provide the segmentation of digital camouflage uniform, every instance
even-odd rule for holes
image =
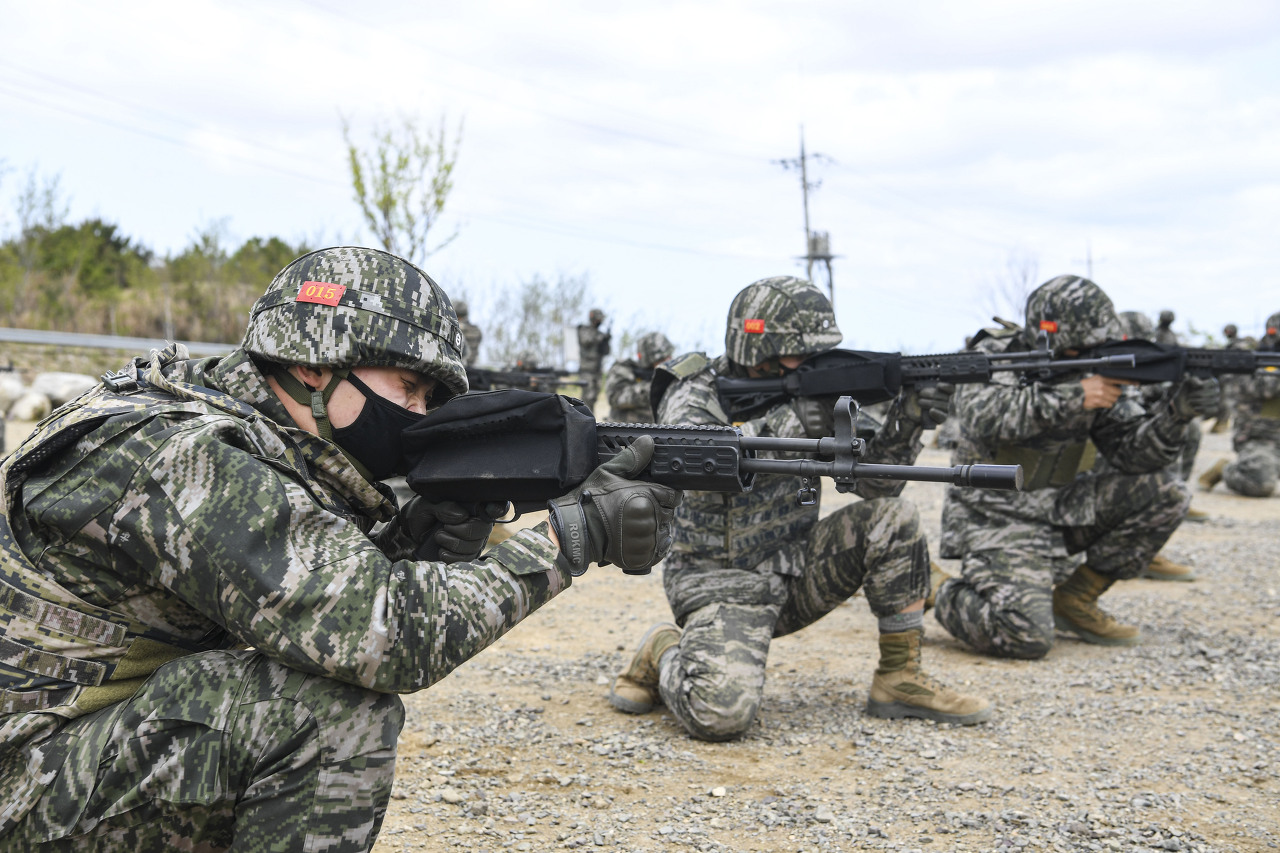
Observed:
[[[604,359],[610,352],[610,333],[599,328],[605,316],[597,308],[590,311],[590,323],[578,325],[576,329],[579,348],[579,370],[583,386],[583,399],[593,411],[601,390],[601,377]]]
[[[1232,417],[1232,443],[1237,455],[1234,461],[1226,465],[1222,472],[1224,484],[1238,494],[1251,497],[1267,497],[1274,493],[1280,474],[1280,371],[1267,371],[1253,376],[1233,377],[1230,384],[1234,410]],[[1280,338],[1280,320],[1280,312],[1267,319],[1267,334],[1258,344],[1259,348],[1275,349]]]
[[[914,504],[898,498],[905,482],[863,480],[855,492],[866,499],[819,519],[819,504],[801,505],[797,497],[806,480],[796,476],[760,474],[749,493],[727,494],[689,491],[676,513],[674,546],[664,565],[663,585],[676,622],[684,628],[677,647],[663,655],[658,686],[664,704],[695,738],[717,741],[739,736],[751,725],[762,700],[770,639],[799,630],[819,619],[862,588],[876,617],[890,617],[926,597],[930,568],[927,544]],[[842,340],[824,296],[797,278],[764,279],[739,294],[730,310],[725,356],[709,361],[700,353],[681,356],[658,369],[675,381],[659,393],[658,417],[661,422],[730,425],[714,383],[718,375],[746,376],[743,364],[758,364],[785,353],[761,351],[756,341],[772,340],[777,347],[802,338],[804,354],[831,348]],[[921,449],[919,423],[901,416],[901,404],[895,401],[884,427],[868,441],[868,460],[909,465]],[[806,430],[792,404],[783,404],[739,425],[745,435],[805,438]],[[772,333],[776,318],[786,317],[790,337],[734,335],[737,323]]]
[[[653,423],[655,418],[650,399],[650,394],[655,367],[672,356],[674,348],[670,341],[661,332],[652,332],[641,337],[637,343],[637,353],[635,358],[615,361],[608,372],[605,382],[605,395],[610,405],[610,419],[615,422],[632,423]]]
[[[1190,479],[1196,457],[1201,443],[1202,433],[1200,419],[1193,419],[1186,427],[1186,440],[1177,460],[1170,467],[1184,482]],[[1128,339],[1155,341],[1155,327],[1145,313],[1134,311],[1125,311],[1118,314]],[[1144,407],[1150,410],[1158,406],[1171,391],[1173,383],[1152,383],[1141,386],[1139,390]]]
[[[1187,420],[1176,416],[1167,403],[1149,412],[1131,388],[1109,409],[1085,410],[1079,376],[1023,386],[1010,374],[997,374],[988,385],[960,385],[952,401],[952,415],[962,431],[952,464],[991,462],[1023,464],[1026,477],[1025,492],[948,488],[943,508],[942,556],[963,559],[962,576],[945,581],[936,593],[935,616],[950,633],[981,651],[1008,657],[1039,658],[1050,650],[1055,637],[1052,590],[1068,576],[1084,553],[1089,567],[1105,579],[1132,579],[1144,570],[1184,517],[1189,498],[1185,484],[1168,470],[1185,442]],[[989,337],[978,345],[987,351],[1029,349],[1042,320],[1059,322],[1060,332],[1051,337],[1055,354],[1123,336],[1110,300],[1093,282],[1074,276],[1061,276],[1036,289],[1027,303],[1027,331],[1008,342]],[[1107,460],[1107,471],[1091,470],[1095,454]]]
[[[296,427],[248,350],[268,353],[280,342],[313,347],[317,363],[378,363],[381,351],[360,351],[368,337],[338,333],[294,301],[301,279],[352,283],[335,314],[352,318],[361,305],[367,332],[383,328],[382,341],[454,391],[465,390],[452,311],[432,282],[399,280],[402,297],[359,289],[361,279],[394,276],[373,250],[330,250],[293,262],[258,303],[269,319],[251,326],[241,347],[225,358],[192,361],[180,345],[132,362],[121,375],[51,414],[0,468],[2,570],[0,601],[0,849],[147,850],[369,850],[389,800],[403,707],[397,695],[433,684],[570,584],[543,525],[517,534],[473,563],[416,562],[389,493],[367,481],[334,444]]]

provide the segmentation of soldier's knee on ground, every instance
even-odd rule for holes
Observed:
[[[691,697],[685,714],[680,715],[681,722],[692,736],[701,740],[717,742],[739,738],[750,728],[761,705],[762,696],[758,694],[753,697],[736,696],[737,701],[725,704],[700,702]]]
[[[1248,449],[1243,449],[1234,463],[1226,465],[1222,472],[1224,484],[1235,493],[1248,497],[1268,497],[1275,492],[1280,474],[1280,460],[1274,454]]]

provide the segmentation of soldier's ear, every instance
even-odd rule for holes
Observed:
[[[295,365],[290,366],[289,370],[302,383],[313,389],[326,387],[332,375],[332,371],[328,368],[319,368],[308,365]]]

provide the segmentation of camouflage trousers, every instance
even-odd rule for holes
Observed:
[[[1138,475],[1113,474],[1096,478],[1079,500],[1097,500],[1095,524],[1077,527],[1057,527],[1023,519],[988,519],[999,528],[1000,547],[964,553],[961,577],[946,581],[937,591],[934,616],[951,634],[981,652],[1013,658],[1038,659],[1049,653],[1055,638],[1052,599],[1053,586],[1067,578],[1080,560],[1069,555],[1085,554],[1087,564],[1099,574],[1122,580],[1138,577],[1185,517],[1190,495],[1184,482],[1167,469],[1155,473]],[[1057,537],[1065,547],[1065,556],[1056,557],[1046,554],[1045,537]]]
[[[680,645],[663,657],[659,686],[665,704],[692,736],[716,742],[740,736],[750,727],[762,702],[766,662],[771,639],[800,629],[816,621],[863,588],[872,611],[878,618],[894,614],[926,596],[929,580],[928,547],[913,503],[895,498],[860,501],[831,514],[813,527],[807,542],[797,544],[797,560],[784,562],[791,574],[771,573],[759,603],[713,603],[702,606],[685,616]]]
[[[134,697],[73,721],[41,746],[44,753],[63,756],[52,784],[34,808],[0,844],[0,850],[85,851],[233,850],[254,853],[270,851],[366,851],[371,849],[383,819],[392,788],[396,742],[404,717],[399,697],[373,692],[278,665],[257,652],[202,652],[161,666]]]
[[[1267,497],[1275,492],[1280,475],[1280,446],[1270,441],[1247,441],[1237,446],[1237,458],[1223,469],[1223,481],[1227,487],[1237,494],[1250,497]]]
[[[1200,418],[1195,418],[1187,425],[1186,436],[1186,441],[1177,459],[1169,468],[1185,482],[1191,478],[1193,467],[1202,440],[1201,422]]]

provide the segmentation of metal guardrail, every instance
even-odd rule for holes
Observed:
[[[168,341],[159,339],[76,333],[0,327],[0,342],[7,342],[56,346],[70,346],[124,350],[141,354],[156,348],[163,348]],[[224,355],[234,349],[235,345],[222,343],[196,342],[181,341],[193,356],[205,356]]]

